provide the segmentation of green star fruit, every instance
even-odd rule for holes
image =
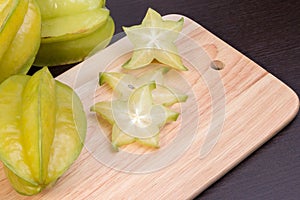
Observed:
[[[183,18],[177,21],[167,20],[163,20],[160,14],[153,9],[149,8],[145,17],[143,20],[141,25],[137,25],[130,27],[123,27],[123,29],[129,39],[134,45],[134,50],[131,58],[127,62],[123,64],[123,68],[128,69],[136,69],[148,66],[154,59],[161,63],[165,64],[178,70],[184,71],[188,70],[184,65],[176,47],[175,41],[178,37],[181,30],[183,26],[184,20]]]

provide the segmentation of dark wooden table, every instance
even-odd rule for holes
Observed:
[[[300,0],[250,0],[246,1],[232,0],[140,0],[107,0],[107,7],[111,10],[111,14],[116,23],[116,32],[122,32],[121,26],[129,26],[140,23],[148,7],[152,7],[163,15],[173,13],[183,14],[194,20],[250,58],[291,87],[300,96]],[[285,128],[273,138],[204,192],[195,199],[276,199],[300,199],[300,119],[299,115]],[[51,72],[56,76],[72,66],[51,68]]]

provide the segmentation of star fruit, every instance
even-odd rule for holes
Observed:
[[[179,102],[183,102],[187,100],[187,95],[176,93],[170,88],[164,85],[163,84],[163,75],[168,72],[169,68],[161,68],[145,73],[139,77],[128,74],[113,72],[106,72],[100,73],[99,84],[102,85],[106,82],[118,95],[118,100],[99,102],[92,106],[90,110],[99,114],[104,119],[112,125],[112,144],[115,149],[122,146],[135,142],[137,142],[143,145],[158,148],[159,146],[159,134],[160,130],[166,123],[177,120],[179,113],[173,111],[167,107]]]
[[[130,95],[128,100],[119,100],[99,102],[91,107],[91,111],[96,112],[105,119],[112,125],[112,145],[117,151],[118,147],[136,142],[146,146],[159,148],[159,134],[160,128],[170,121],[175,121],[178,117],[179,113],[173,111],[162,105],[154,104],[152,100],[152,96],[151,91],[155,89],[156,86],[155,81],[135,89]]]
[[[17,75],[11,76],[3,82],[0,86],[0,159],[3,163],[5,172],[14,189],[18,192],[24,195],[33,195],[38,193],[45,188],[53,185],[56,181],[70,166],[76,159],[81,151],[86,132],[86,120],[81,101],[72,89],[63,83],[56,81],[51,75],[47,68],[42,68],[31,77],[26,75]]]
[[[99,50],[107,46],[111,39],[114,32],[114,23],[107,8],[105,8],[105,0],[90,0],[86,1],[78,0],[39,0],[38,2],[41,10],[42,18],[42,22],[41,45],[37,55],[34,65],[39,66],[52,66],[75,63],[83,60],[92,52],[96,49]]]
[[[41,24],[41,16],[38,5],[35,0],[7,0],[9,1],[0,2],[0,42],[1,46],[0,51],[0,82],[1,82],[10,76],[16,74],[26,74],[34,61],[37,52],[40,44]]]
[[[99,82],[100,86],[106,83],[110,86],[117,95],[122,99],[128,99],[133,90],[134,89],[139,87],[152,81],[155,81],[156,85],[156,89],[152,92],[154,103],[159,104],[166,106],[170,106],[176,103],[181,102],[185,102],[189,96],[180,93],[169,87],[164,84],[164,80],[163,76],[170,70],[166,67],[162,67],[155,70],[144,73],[140,76],[136,77],[130,74],[121,73],[115,72],[104,72],[100,74]]]
[[[129,39],[134,45],[134,50],[132,56],[123,66],[123,68],[130,69],[136,69],[147,66],[154,60],[158,61],[169,66],[182,71],[188,70],[182,62],[181,58],[178,53],[177,47],[174,43],[183,27],[184,20],[182,17],[179,21],[163,20],[161,15],[154,10],[149,8],[144,19],[143,20],[141,25],[136,25],[128,28],[123,26],[123,29]]]

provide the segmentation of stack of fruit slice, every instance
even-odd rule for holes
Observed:
[[[171,88],[163,85],[163,75],[168,72],[169,68],[159,68],[155,70],[147,72],[138,77],[129,74],[114,72],[106,72],[100,73],[99,81],[99,85],[108,84],[118,96],[117,100],[99,102],[92,106],[90,110],[95,112],[112,125],[112,133],[111,137],[112,145],[115,150],[122,146],[136,142],[145,146],[159,148],[159,133],[161,128],[167,123],[177,120],[179,113],[170,109],[169,107],[176,103],[185,102],[189,96],[176,92]]]
[[[90,0],[86,1],[78,0],[37,0],[42,14],[42,24],[41,45],[34,64],[38,66],[53,66],[74,63],[82,61],[94,48],[101,49],[107,46],[114,32],[114,23],[110,15],[109,10],[105,8],[105,0]]]
[[[41,21],[41,17],[39,9],[37,3],[33,0],[9,0],[5,1],[0,1],[0,45],[1,43],[0,52],[0,83],[7,78],[12,75],[17,73],[26,74],[32,64],[34,60],[40,44]]]

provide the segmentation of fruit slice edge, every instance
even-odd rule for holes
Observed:
[[[170,88],[166,86],[160,85],[158,85],[156,89],[152,91],[153,99],[155,104],[161,104],[165,106],[170,106],[176,103],[183,102],[185,102],[188,98],[188,96],[187,95],[176,92]]]
[[[112,111],[112,102],[108,101],[101,101],[103,102],[98,102],[90,108],[90,111],[95,112],[101,116],[101,117],[111,124],[115,123],[114,122],[114,119]]]

